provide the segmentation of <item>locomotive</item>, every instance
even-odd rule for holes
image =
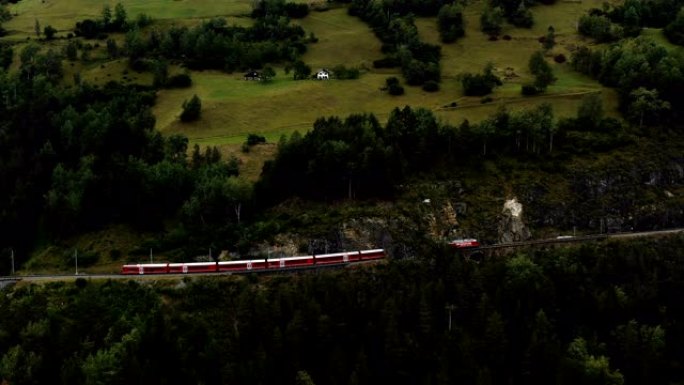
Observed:
[[[344,265],[351,263],[383,259],[385,255],[384,249],[362,250],[318,255],[298,256],[281,258],[244,260],[213,262],[132,264],[122,265],[121,274],[126,275],[169,274],[178,274],[224,272],[241,273],[255,271],[272,271],[321,266]]]
[[[449,242],[448,243],[451,247],[460,249],[467,248],[475,248],[480,246],[481,245],[479,241],[476,239],[471,238],[467,239],[456,239]]]

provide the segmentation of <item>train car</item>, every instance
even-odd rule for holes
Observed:
[[[339,252],[341,253],[336,253],[319,255],[315,255],[315,265],[338,264],[346,263],[350,262],[350,256],[354,253],[348,252]],[[357,252],[357,255],[353,257],[358,261],[359,257]]]
[[[267,261],[269,269],[288,268],[295,267],[312,266],[314,263],[314,256],[297,256],[295,257],[290,257],[271,259]]]
[[[456,248],[471,248],[478,247],[481,245],[477,239],[470,238],[468,239],[456,239],[448,243],[451,247]]]
[[[139,265],[123,265],[121,269],[121,270],[120,274],[124,275],[139,274],[143,274],[143,273],[142,269],[140,269]]]
[[[197,273],[214,272],[218,271],[217,263],[213,262],[201,262],[199,263],[169,263],[169,273],[185,274],[190,273]]]
[[[258,260],[242,260],[222,262],[218,262],[218,272],[235,272],[257,270],[262,270],[266,268],[266,259],[260,259]]]
[[[122,268],[121,274],[136,274],[140,275],[147,274],[165,274],[169,272],[168,270],[169,264],[165,263],[163,264],[144,264],[128,265],[124,265]]]
[[[217,272],[217,262],[200,262],[198,263],[186,263],[188,273],[196,273]]]
[[[373,249],[369,250],[364,250],[359,252],[360,256],[360,260],[372,260],[381,259],[385,258],[385,253],[384,249]]]

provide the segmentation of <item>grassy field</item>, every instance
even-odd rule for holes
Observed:
[[[325,12],[313,12],[299,23],[319,38],[319,42],[311,45],[303,59],[315,69],[332,67],[338,64],[353,65],[366,69],[360,79],[352,81],[294,81],[278,67],[275,80],[268,84],[243,81],[240,75],[206,71],[193,74],[194,86],[186,90],[166,90],[159,92],[159,104],[155,108],[159,128],[165,133],[185,133],[194,142],[208,145],[233,146],[242,143],[247,133],[260,133],[273,142],[283,134],[308,130],[317,117],[331,115],[343,116],[357,112],[373,112],[382,119],[395,107],[407,105],[429,108],[447,121],[457,125],[464,119],[475,121],[483,119],[505,103],[513,109],[530,107],[546,101],[553,104],[557,115],[573,115],[582,95],[599,91],[603,96],[609,111],[615,108],[615,94],[589,78],[576,73],[565,64],[551,63],[559,80],[544,95],[524,99],[520,94],[520,84],[531,79],[526,67],[529,55],[541,47],[536,38],[545,33],[548,24],[558,24],[559,43],[554,52],[569,54],[569,49],[578,42],[571,23],[552,19],[554,6],[563,14],[578,15],[591,6],[597,6],[598,2],[586,3],[560,3],[556,5],[534,7],[533,12],[539,11],[537,26],[531,30],[507,28],[504,32],[513,36],[513,40],[491,42],[479,30],[480,2],[470,5],[467,15],[467,36],[454,44],[443,46],[444,57],[442,63],[444,78],[439,92],[427,93],[416,87],[408,87],[405,96],[393,97],[380,90],[387,76],[400,76],[398,69],[377,71],[371,68],[371,61],[381,57],[380,43],[365,23],[347,15],[345,9],[335,9]],[[494,94],[492,103],[483,105],[478,98],[463,97],[457,77],[458,73],[478,71],[491,60],[502,76],[507,72],[512,74]],[[181,124],[178,120],[183,100],[188,99],[195,93],[203,100],[203,118],[194,124]],[[423,40],[439,44],[435,18],[419,18],[416,22]],[[460,106],[455,109],[443,108],[455,101]]]
[[[144,13],[158,20],[182,20],[220,16],[239,16],[248,15],[251,10],[251,0],[132,0],[104,1],[82,0],[23,0],[10,7],[15,17],[3,26],[12,33],[33,35],[36,18],[44,26],[51,25],[59,31],[65,31],[73,29],[75,22],[87,18],[95,18],[99,17],[104,4],[109,4],[113,8],[117,2],[123,3],[129,18],[134,19],[139,13]]]
[[[159,129],[165,134],[184,133],[195,143],[219,146],[225,154],[237,154],[246,164],[267,157],[272,150],[242,154],[238,149],[248,133],[264,135],[271,144],[278,141],[280,135],[307,131],[318,117],[332,115],[345,116],[352,113],[373,112],[383,121],[393,108],[408,105],[431,109],[446,122],[459,125],[463,119],[479,122],[504,105],[512,109],[529,108],[543,102],[552,102],[556,116],[574,115],[582,96],[588,93],[601,92],[607,112],[615,114],[616,99],[613,91],[602,87],[591,79],[576,73],[565,64],[554,63],[549,57],[558,80],[544,95],[528,98],[520,96],[520,85],[531,79],[527,66],[529,55],[541,48],[537,38],[545,34],[549,24],[555,26],[558,44],[551,53],[563,53],[568,57],[578,43],[586,44],[575,34],[575,21],[589,8],[602,6],[599,0],[580,2],[559,2],[552,6],[540,5],[532,8],[536,23],[532,29],[519,29],[506,25],[502,33],[512,36],[511,40],[490,41],[479,30],[479,16],[484,2],[476,1],[466,8],[466,37],[443,47],[441,91],[429,94],[416,87],[406,87],[406,95],[394,97],[381,90],[388,76],[400,76],[399,69],[379,70],[372,69],[372,61],[381,58],[380,43],[368,26],[357,18],[347,15],[346,8],[334,8],[324,12],[311,12],[309,16],[295,22],[318,37],[318,42],[311,45],[302,59],[315,70],[341,64],[362,68],[361,79],[348,81],[295,81],[280,68],[276,68],[277,77],[268,84],[244,81],[240,73],[228,74],[216,71],[192,72],[193,87],[182,90],[160,90],[154,111]],[[156,1],[122,0],[131,18],[142,12],[151,15],[159,25],[196,23],[202,18],[228,15],[230,23],[249,24],[250,0],[211,1],[205,0]],[[89,17],[98,17],[104,3],[87,0],[24,0],[11,7],[15,17],[4,26],[11,32],[10,38],[31,36],[36,18],[44,25],[54,25],[63,36],[79,20]],[[91,83],[105,83],[110,80],[150,84],[152,75],[128,70],[126,60],[107,61],[103,46],[94,50],[90,63],[65,63],[65,84],[72,84],[75,72]],[[464,97],[457,76],[464,72],[479,72],[487,62],[492,62],[505,83],[493,93],[491,103],[481,104],[480,98]],[[190,98],[196,93],[203,102],[202,119],[190,124],[181,124],[178,119],[183,101]],[[416,23],[422,40],[439,45],[435,18],[417,18]],[[66,39],[49,43],[57,50],[66,44]],[[250,178],[258,174],[258,166],[251,164]],[[123,35],[111,35],[122,43]],[[458,108],[448,108],[454,101]]]

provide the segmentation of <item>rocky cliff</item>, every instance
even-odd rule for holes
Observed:
[[[525,241],[531,239],[531,233],[523,221],[522,212],[523,214],[523,205],[516,200],[518,199],[514,197],[505,201],[499,222],[498,229],[498,243],[508,243]]]

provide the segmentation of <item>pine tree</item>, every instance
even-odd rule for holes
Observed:
[[[181,114],[180,118],[182,122],[188,122],[197,120],[200,118],[201,110],[201,100],[197,95],[193,95],[190,101],[184,101],[183,106],[183,110]]]

